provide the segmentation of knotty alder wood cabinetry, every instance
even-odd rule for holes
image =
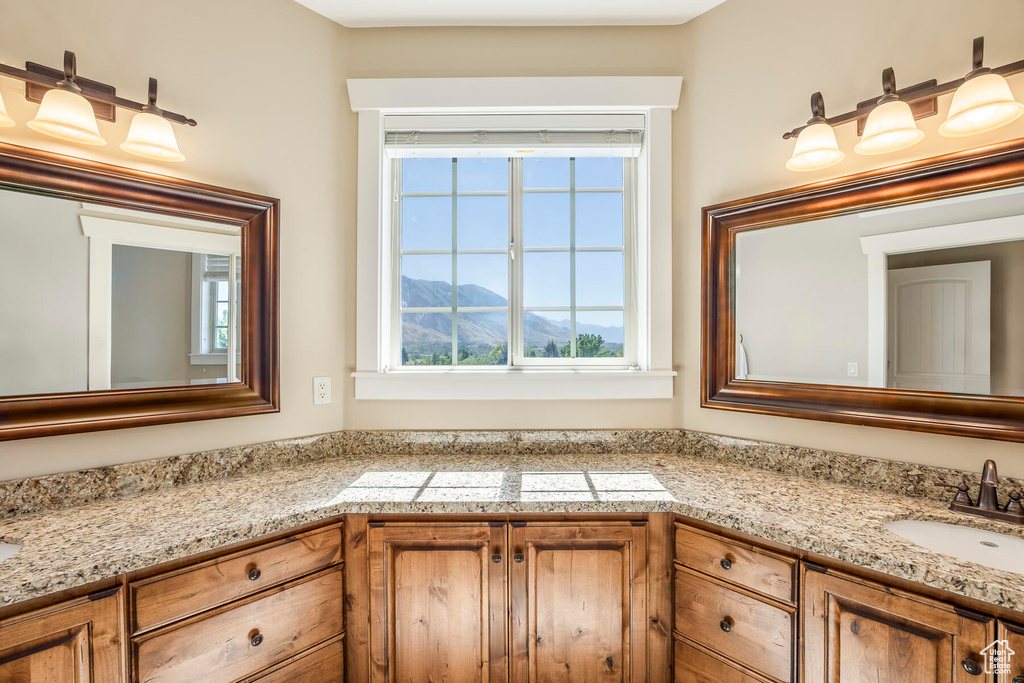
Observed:
[[[416,516],[351,515],[105,581],[90,596],[85,588],[18,608],[0,608],[0,683],[117,683],[121,681],[202,681],[206,683],[526,682],[617,681],[668,683],[1024,683],[1024,615],[874,574],[822,558],[665,513],[643,515]],[[1005,640],[1014,653],[1009,677],[984,673],[983,652],[994,640]]]
[[[369,529],[371,681],[379,682],[446,681],[452,683],[515,681],[646,681],[647,595],[646,522],[493,522],[437,524],[372,522]]]

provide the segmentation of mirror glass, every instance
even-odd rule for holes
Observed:
[[[738,233],[734,258],[737,379],[933,391],[975,395],[1024,396],[1024,188],[1013,187]]]
[[[238,331],[241,322],[241,227],[145,213],[8,190],[0,190],[0,397],[231,382],[237,381],[241,361]]]

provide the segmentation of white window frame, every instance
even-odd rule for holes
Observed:
[[[191,365],[226,365],[228,361],[227,349],[217,349],[214,342],[206,343],[216,337],[216,303],[215,294],[217,281],[205,281],[203,270],[203,253],[193,252],[192,257],[192,280],[190,346],[189,361]],[[240,300],[239,286],[241,282],[240,272],[233,276],[229,273],[227,283],[235,282],[235,301]],[[241,351],[236,343],[235,360],[237,365],[241,365]],[[232,299],[229,288],[229,318],[231,317]]]
[[[357,226],[357,331],[355,389],[356,399],[585,399],[672,398],[675,373],[672,369],[672,168],[671,113],[678,106],[682,77],[530,77],[522,78],[414,79],[348,79],[351,107],[359,116]],[[406,368],[395,364],[395,275],[391,164],[384,154],[384,116],[458,116],[470,122],[481,117],[526,115],[568,118],[577,115],[643,114],[646,123],[642,148],[636,162],[636,222],[637,272],[626,280],[635,282],[636,319],[635,334],[633,367],[582,367],[573,359],[573,368],[544,366]]]

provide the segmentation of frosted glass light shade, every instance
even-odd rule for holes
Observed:
[[[14,121],[8,114],[1,94],[0,96],[0,127],[11,127],[15,125]]]
[[[27,123],[32,130],[61,139],[82,144],[99,146],[107,144],[99,133],[93,109],[90,103],[79,94],[58,88],[49,90],[44,95],[35,118]]]
[[[154,114],[143,112],[135,115],[132,121],[127,139],[119,146],[123,151],[142,157],[159,161],[181,162],[185,159],[179,150],[171,124],[166,119]]]
[[[825,123],[818,123],[807,126],[799,135],[792,155],[786,164],[786,169],[802,172],[818,170],[830,167],[839,163],[845,158],[845,154],[839,150],[834,130],[831,126]]]
[[[1024,110],[1024,104],[1016,102],[1004,77],[994,73],[986,73],[965,81],[954,94],[946,121],[939,128],[939,134],[949,137],[961,137],[990,131],[1008,124],[1020,117]]]
[[[854,152],[864,155],[873,155],[889,153],[907,148],[921,141],[925,134],[917,128],[910,106],[905,101],[893,100],[879,105],[871,111],[866,122],[861,141],[855,147]]]

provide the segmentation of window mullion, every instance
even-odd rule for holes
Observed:
[[[457,158],[452,158],[452,165],[452,256],[452,295],[451,326],[452,338],[451,365],[458,365],[458,359],[457,300],[458,276],[457,260],[458,256],[457,241],[457,203],[458,199],[457,184]]]
[[[575,237],[575,157],[569,159],[569,178],[570,182],[569,193],[570,206],[569,241],[570,294],[570,358],[578,358],[576,324],[576,266]]]
[[[523,233],[522,206],[522,158],[511,158],[509,173],[510,221],[509,268],[510,279],[509,298],[509,341],[512,351],[509,355],[509,364],[514,365],[523,358],[525,344],[524,337],[523,284],[523,264],[522,237]]]

